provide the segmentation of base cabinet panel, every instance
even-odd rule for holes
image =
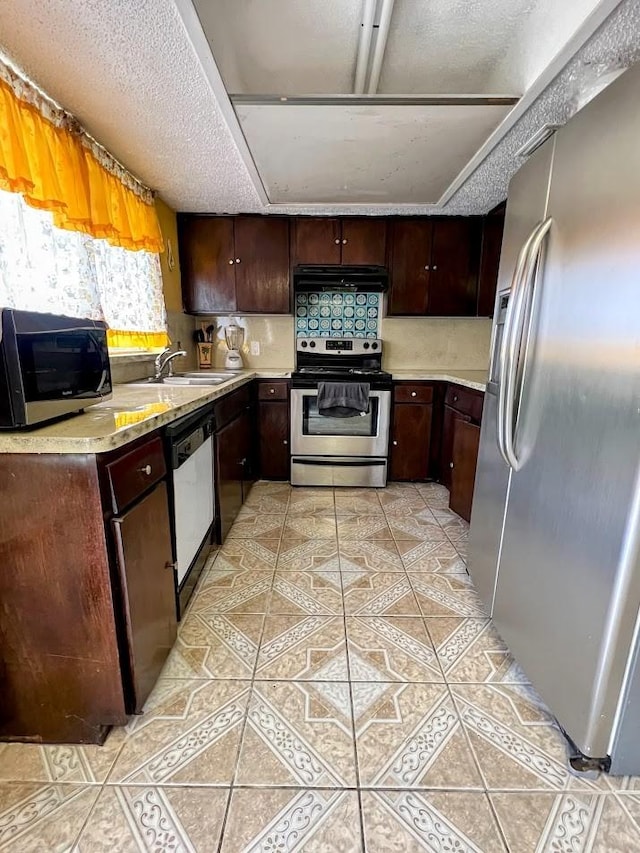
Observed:
[[[433,410],[432,404],[407,404],[394,405],[391,444],[390,480],[426,480],[429,472],[430,440]]]
[[[464,519],[470,521],[480,436],[480,427],[472,423],[457,419],[454,424],[451,477],[450,494],[450,508]]]
[[[290,466],[289,427],[290,421],[289,404],[285,402],[260,402],[258,408],[259,452],[259,469],[261,478],[269,480],[285,480],[289,479]]]
[[[243,497],[243,483],[241,462],[242,456],[241,442],[239,440],[236,421],[233,421],[216,434],[216,493],[219,511],[217,515],[220,526],[219,535],[223,542],[242,507]]]
[[[154,686],[175,641],[177,633],[174,577],[169,522],[168,498],[166,484],[161,483],[128,511],[112,520],[126,623],[134,701],[133,713],[139,713]]]
[[[24,740],[36,743],[99,743],[105,738],[108,726],[123,724],[127,721],[104,522],[95,455],[54,455],[0,454],[0,740]]]
[[[440,480],[449,490],[451,487],[451,472],[453,465],[453,445],[456,422],[460,420],[465,421],[470,421],[470,417],[457,411],[451,407],[445,404],[443,408],[442,431],[440,459]]]

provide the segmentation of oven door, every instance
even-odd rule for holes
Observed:
[[[317,403],[317,389],[293,389],[291,393],[291,432],[292,454],[335,456],[387,457],[391,400],[391,392],[387,390],[371,390],[369,410],[366,414],[346,418],[321,416],[318,412]]]

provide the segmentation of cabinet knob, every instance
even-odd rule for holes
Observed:
[[[240,264],[241,263],[241,259],[240,258],[236,258],[235,261],[236,264]]]
[[[417,392],[413,391],[411,393],[411,397],[415,397],[417,396]]]
[[[397,440],[393,440],[393,446],[398,446],[398,444]]]
[[[435,272],[438,268],[437,265],[434,264],[432,268]]]
[[[343,245],[347,244],[348,240],[346,239],[342,239],[342,243]]]
[[[454,463],[452,462],[451,463],[450,461],[449,466],[452,470],[454,467]]]
[[[275,392],[275,388],[270,388],[269,391],[270,394],[274,394]]]
[[[427,271],[431,270],[430,269],[430,264],[429,266],[428,264],[424,266],[424,269]]]
[[[168,561],[165,564],[165,569],[169,569],[172,570],[174,569],[176,564],[174,562]]]
[[[229,259],[228,263],[229,265],[233,265],[234,264],[234,260],[233,259]]]
[[[336,238],[334,241],[336,245],[339,245],[341,241],[340,240],[339,238]]]
[[[283,443],[285,446],[288,445],[288,440],[284,439],[286,440],[283,440]]]
[[[138,469],[140,473],[144,473],[148,476],[150,476],[152,472],[152,466],[148,464]]]
[[[458,400],[458,396],[456,395],[454,395],[453,400],[455,402],[459,401]]]

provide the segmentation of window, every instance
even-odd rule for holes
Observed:
[[[149,348],[163,346],[166,342],[166,317],[159,257],[156,253],[123,249],[78,232],[60,229],[53,225],[52,214],[28,206],[19,194],[0,191],[0,306],[105,320],[110,328],[109,339],[110,346],[138,347]]]

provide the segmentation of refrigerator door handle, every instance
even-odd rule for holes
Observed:
[[[504,426],[504,449],[508,463],[514,471],[520,470],[524,460],[518,457],[515,447],[515,438],[517,427],[514,417],[516,402],[516,380],[518,372],[520,354],[523,350],[522,337],[524,333],[524,352],[527,353],[535,309],[536,291],[535,287],[536,275],[536,267],[543,242],[554,220],[550,216],[536,227],[528,244],[527,256],[522,273],[522,283],[518,297],[507,360],[507,378],[505,391]],[[524,321],[524,313],[527,303],[530,303],[529,318],[526,333],[523,327]]]
[[[509,385],[509,378],[507,373],[508,355],[511,351],[514,326],[523,287],[521,283],[523,270],[531,244],[539,227],[540,222],[532,231],[520,250],[513,274],[509,294],[499,355],[499,383],[497,407],[497,442],[499,451],[506,464],[512,467],[512,460],[507,453],[506,438],[507,425],[506,414],[506,404]]]

